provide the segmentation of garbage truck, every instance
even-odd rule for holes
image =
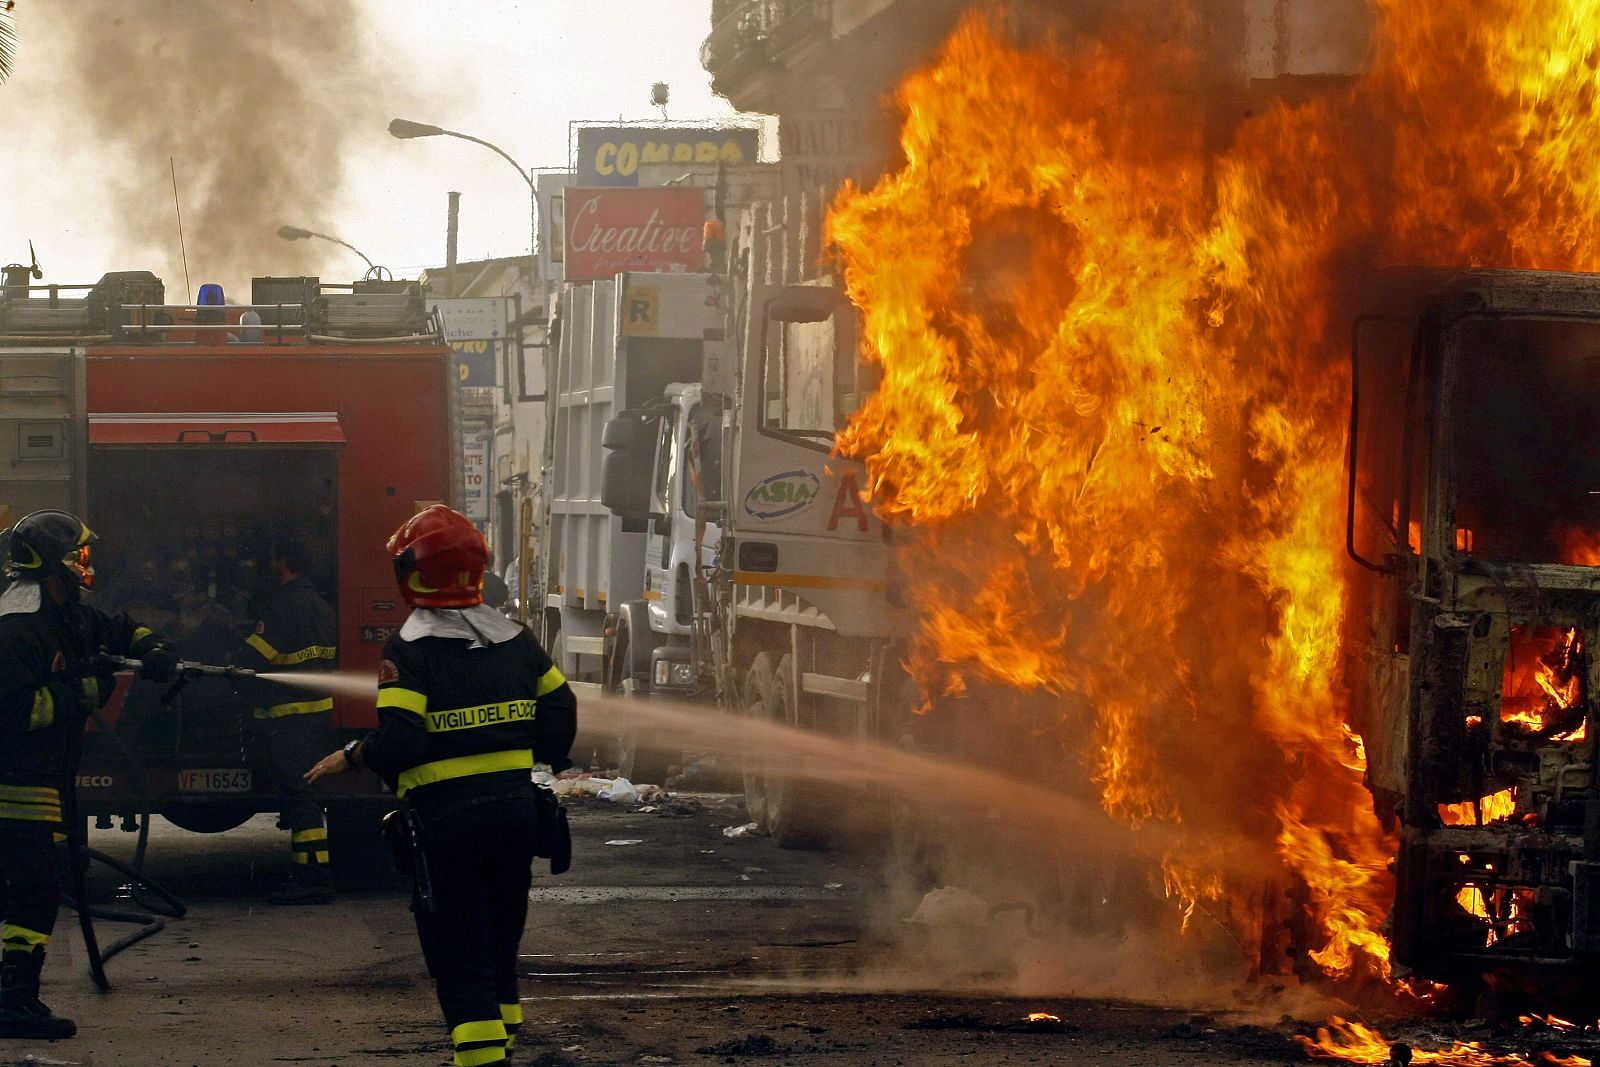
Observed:
[[[619,693],[671,692],[791,726],[865,738],[889,736],[886,718],[908,715],[913,703],[896,648],[905,631],[905,611],[894,600],[887,533],[867,500],[864,466],[834,455],[834,437],[872,386],[871,370],[860,361],[854,309],[830,278],[783,285],[778,279],[764,207],[743,216],[731,271],[700,277],[677,292],[686,307],[709,309],[696,374],[674,368],[665,387],[618,391],[612,412],[594,429],[601,452],[596,493],[616,533],[640,538],[647,578],[633,598],[614,595],[593,644],[601,683]],[[814,844],[830,836],[834,808],[776,761],[757,758],[745,764],[745,797],[750,817],[783,845]],[[639,642],[644,626],[674,631],[672,641]],[[619,281],[623,297],[645,282],[636,276]],[[682,754],[668,750],[655,755],[657,765],[669,765]],[[668,321],[668,293],[664,289],[657,314]]]
[[[544,516],[541,525],[541,624],[553,657],[571,683],[640,698],[655,694],[689,698],[703,689],[691,652],[692,597],[687,579],[700,571],[705,546],[696,526],[695,482],[678,466],[704,438],[696,427],[720,420],[720,411],[703,403],[702,380],[708,348],[724,329],[711,278],[703,273],[625,272],[608,279],[567,285],[559,298],[550,353]],[[660,746],[640,745],[638,731],[624,728],[595,754],[630,779],[660,783],[669,771],[675,755]],[[632,483],[661,502],[651,518],[634,512],[619,516],[607,508],[602,483],[616,462],[637,463]]]

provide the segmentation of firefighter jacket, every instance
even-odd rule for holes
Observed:
[[[93,657],[102,651],[110,655],[138,657],[163,642],[149,630],[123,615],[111,616],[79,601],[57,606],[37,582],[16,581],[0,597],[0,820],[57,823],[62,819],[62,791],[74,773],[84,720],[110,698],[115,680],[108,664],[94,668]]]
[[[291,672],[324,671],[335,669],[337,657],[337,628],[334,610],[302,575],[280,586],[270,597],[253,634],[230,658],[232,664],[260,672]],[[291,687],[270,682],[257,682],[251,687],[256,719],[274,719],[292,715],[331,711],[334,703],[330,690]]]
[[[417,609],[385,647],[379,676],[378,729],[365,738],[361,761],[384,778],[392,790],[426,816],[486,797],[531,791],[531,771],[535,761],[565,770],[576,729],[576,700],[570,688],[543,648],[526,628],[481,605],[466,609]]]

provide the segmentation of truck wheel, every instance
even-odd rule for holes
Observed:
[[[775,676],[772,653],[763,651],[756,655],[743,679],[740,694],[739,706],[742,713],[756,720],[767,721],[775,717]],[[755,752],[747,750],[742,755],[744,794],[748,817],[763,832],[768,832],[765,761],[761,760]]]
[[[179,804],[163,809],[159,813],[164,819],[185,830],[198,833],[221,833],[241,826],[257,813],[253,805],[215,804]]]
[[[819,848],[828,842],[826,797],[815,782],[787,776],[769,764],[766,780],[766,818],[768,832],[781,848]],[[770,707],[769,716],[780,724],[797,729],[801,727],[799,709],[795,706],[794,685],[796,670],[792,655],[785,654],[779,662],[774,682],[775,698]]]
[[[647,735],[642,736],[636,722],[626,717],[616,738],[617,774],[635,784],[663,785],[673,765],[681,764],[682,752],[650,743]],[[624,701],[646,699],[638,691],[629,667],[629,636],[626,628],[619,628],[607,672],[608,688]]]
[[[326,809],[330,857],[333,873],[341,887],[348,888],[396,884],[402,879],[395,870],[387,847],[382,837],[382,817],[396,806],[394,799],[387,797],[332,799]]]

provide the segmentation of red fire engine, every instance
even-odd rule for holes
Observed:
[[[105,610],[126,612],[172,639],[186,659],[218,663],[248,635],[266,578],[265,553],[273,538],[294,535],[311,549],[311,579],[338,613],[340,670],[375,675],[383,641],[405,618],[383,547],[387,535],[420,507],[441,501],[459,504],[460,466],[452,358],[418,284],[375,279],[335,287],[312,278],[256,279],[250,305],[225,305],[217,287],[203,287],[197,305],[167,305],[161,281],[146,273],[111,274],[90,286],[30,286],[25,268],[14,268],[0,288],[0,453],[0,527],[41,506],[76,510],[100,533],[93,598]],[[81,811],[106,826],[119,816],[125,829],[150,810],[191,831],[220,832],[277,806],[261,767],[254,764],[249,699],[225,679],[201,678],[177,690],[127,680],[88,735],[77,782]],[[368,776],[344,776],[327,793],[334,859],[366,859],[384,801]],[[337,694],[330,748],[376,724],[371,696]]]

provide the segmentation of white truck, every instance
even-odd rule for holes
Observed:
[[[602,499],[614,516],[613,547],[621,530],[648,529],[643,589],[649,613],[613,594],[609,615],[617,631],[582,647],[623,667],[611,685],[617,689],[715,693],[724,708],[808,729],[858,737],[891,737],[910,702],[909,686],[899,667],[903,612],[895,606],[886,533],[866,498],[863,465],[833,456],[834,438],[872,384],[858,357],[854,312],[840,290],[825,281],[787,285],[768,280],[776,273],[764,239],[770,228],[759,210],[743,226],[731,260],[739,269],[724,276],[703,276],[718,309],[717,325],[704,334],[706,363],[697,386],[681,381],[650,393],[631,381],[605,426]],[[826,837],[833,825],[821,801],[779,765],[757,760],[746,767],[745,790],[750,816],[782,844],[800,845]],[[640,648],[646,617],[651,648]]]
[[[573,683],[641,697],[657,692],[685,698],[705,689],[692,661],[690,577],[699,571],[695,487],[674,464],[690,451],[690,429],[709,416],[700,395],[707,343],[719,340],[724,327],[709,275],[632,272],[611,279],[566,286],[557,309],[557,335],[551,348],[545,514],[540,542],[546,547],[539,572],[544,640],[563,673]],[[639,746],[636,732],[626,730],[598,755],[634,781],[661,782],[678,753]],[[602,484],[620,455],[637,464],[639,489],[655,503],[622,517],[605,507]]]

